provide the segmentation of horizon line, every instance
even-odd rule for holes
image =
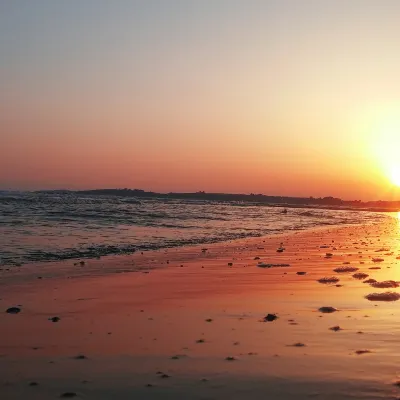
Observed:
[[[27,193],[50,192],[73,192],[77,193],[82,192],[111,191],[135,191],[146,194],[175,195],[214,195],[237,196],[252,196],[294,199],[307,199],[320,200],[327,199],[339,200],[343,202],[366,203],[400,203],[400,200],[366,200],[354,199],[348,200],[330,195],[317,197],[311,196],[282,195],[259,193],[252,193],[214,192],[209,192],[202,190],[187,192],[184,191],[178,192],[171,191],[167,192],[161,192],[136,188],[128,188],[107,188],[85,189],[69,189],[65,188],[55,189],[37,189],[33,190],[15,189],[0,189],[0,192],[7,192],[11,193],[14,192]]]

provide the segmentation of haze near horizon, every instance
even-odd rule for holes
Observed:
[[[3,63],[0,72],[0,189],[25,189],[127,187],[158,191],[193,191],[251,193],[294,196],[336,196],[344,199],[389,200],[400,198],[400,162],[396,151],[400,142],[400,104],[398,100],[400,59],[398,48],[400,3],[396,1],[206,1],[78,1],[22,0],[0,4],[0,55]]]

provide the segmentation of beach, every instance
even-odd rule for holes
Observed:
[[[0,0],[0,371],[0,400],[313,400],[400,400],[400,126],[399,77],[400,0],[279,0],[219,1],[191,0],[100,1]]]
[[[73,260],[1,269],[0,274],[0,399],[52,399],[56,398],[99,399],[291,399],[395,399],[400,397],[398,359],[400,351],[398,316],[399,301],[384,301],[378,296],[369,300],[365,297],[373,293],[400,292],[397,288],[400,225],[396,218],[379,223],[353,226],[325,227],[287,234],[234,240],[228,242],[140,252],[130,255],[103,257],[99,259]],[[325,277],[338,277],[338,281],[326,284],[317,281]],[[18,307],[21,312],[14,314],[5,312],[11,307]],[[378,283],[363,283],[368,279],[375,279]],[[369,275],[353,277],[357,272]],[[399,299],[389,295],[388,300]]]

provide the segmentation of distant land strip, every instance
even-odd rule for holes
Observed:
[[[209,193],[201,191],[190,193],[177,193],[173,192],[167,193],[160,193],[138,189],[125,189],[100,189],[75,191],[69,190],[47,190],[37,191],[34,193],[55,193],[64,194],[113,196],[130,197],[146,199],[156,198],[169,199],[202,200],[224,202],[247,202],[254,203],[258,205],[266,205],[274,207],[301,208],[317,208],[343,210],[352,210],[356,209],[362,211],[398,212],[400,209],[400,201],[371,201],[363,202],[360,200],[344,200],[330,196],[326,197],[300,197],[278,196],[272,196],[261,194],[241,194],[219,193]]]

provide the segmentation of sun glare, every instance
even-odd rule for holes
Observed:
[[[398,151],[400,147],[400,117],[398,113],[386,119],[385,123],[381,123],[379,127],[375,130],[374,139],[371,144],[372,144],[376,155],[384,173],[393,185],[400,187],[400,159]]]
[[[391,177],[390,177],[393,184],[400,187],[400,166],[396,166],[398,167],[393,167],[391,173]]]

